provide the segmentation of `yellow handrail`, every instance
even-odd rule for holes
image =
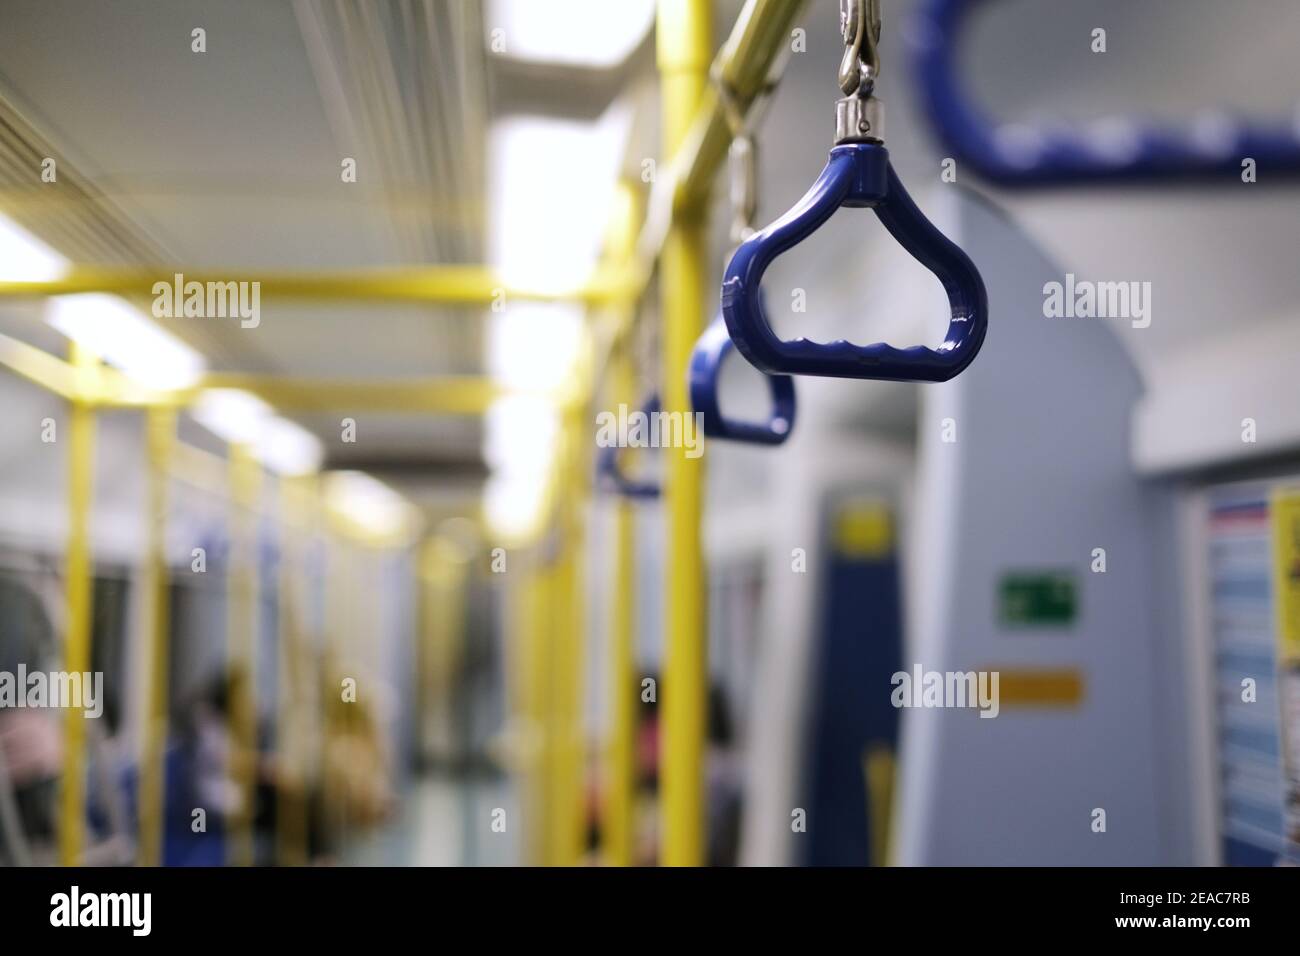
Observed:
[[[171,267],[125,268],[75,267],[62,277],[45,280],[0,280],[0,298],[30,298],[96,292],[152,300],[156,284],[173,287],[179,274],[184,284],[197,283],[206,290],[209,283],[256,282],[259,298],[325,302],[348,301],[440,303],[449,305],[480,306],[515,300],[546,301],[578,301],[596,304],[625,299],[637,277],[621,270],[597,270],[581,285],[549,287],[514,283],[483,265],[431,265],[414,267],[349,271],[260,273],[237,268],[188,270]]]
[[[228,822],[227,842],[228,860],[232,865],[249,866],[254,863],[253,827],[256,798],[258,741],[257,736],[257,663],[260,633],[260,569],[258,531],[262,476],[260,467],[246,446],[232,444],[229,458],[231,523],[227,581],[227,697],[231,734],[231,776],[238,789],[238,806]]]
[[[661,864],[693,867],[704,862],[704,793],[703,760],[707,687],[706,574],[700,535],[703,499],[703,458],[687,458],[685,447],[665,449],[664,509],[668,525],[664,576],[666,593],[662,712],[663,726],[661,776],[663,814]],[[690,416],[692,407],[687,387],[687,372],[691,351],[705,324],[704,306],[708,284],[708,240],[705,217],[708,202],[701,201],[690,216],[678,215],[668,232],[660,261],[663,320],[661,408],[668,415]],[[708,85],[712,8],[706,0],[659,0],[657,27],[658,59],[662,87],[664,148],[671,156],[682,147]]]
[[[64,671],[69,674],[88,674],[91,663],[91,615],[93,571],[89,537],[89,527],[93,497],[95,412],[88,403],[75,399],[70,404],[67,470],[67,505],[68,527],[65,573],[66,617],[65,626]],[[72,866],[81,864],[85,838],[86,794],[86,720],[82,707],[69,707],[65,717],[64,765],[60,796],[59,855],[61,865]],[[98,358],[75,344],[71,350],[72,366],[77,374],[93,375]]]
[[[146,422],[149,472],[147,554],[145,570],[146,616],[146,705],[138,798],[139,832],[138,858],[141,865],[158,866],[163,860],[165,753],[168,730],[168,690],[170,622],[168,563],[166,553],[166,527],[172,462],[176,440],[176,412],[166,406],[148,410]]]

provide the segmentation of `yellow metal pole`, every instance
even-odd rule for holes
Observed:
[[[614,546],[610,616],[609,665],[611,724],[608,750],[604,822],[605,861],[610,866],[630,866],[633,861],[634,832],[636,703],[635,643],[635,514],[630,501],[619,497],[614,504]],[[626,349],[619,348],[611,358],[610,391],[616,404],[634,402],[634,377]]]
[[[453,706],[454,683],[464,660],[465,645],[466,607],[469,567],[465,547],[447,535],[435,535],[426,541],[421,554],[421,571],[424,632],[420,647],[420,672],[418,710],[420,717],[420,740],[427,744],[430,730],[449,734],[454,721]]]
[[[549,862],[546,835],[547,823],[545,730],[542,719],[545,679],[543,643],[546,633],[543,610],[543,570],[530,560],[519,572],[519,578],[512,582],[512,646],[516,684],[516,741],[525,819],[525,858],[530,865],[543,865]]]
[[[706,586],[701,537],[703,474],[702,458],[687,458],[685,448],[666,449],[664,500],[667,521],[665,647],[663,702],[662,802],[663,812],[661,863],[672,866],[694,866],[704,863],[704,749],[707,693]],[[681,211],[668,232],[661,260],[661,307],[663,311],[662,411],[681,416],[684,428],[691,409],[686,381],[690,352],[704,326],[707,277],[706,201]],[[657,51],[662,90],[664,151],[671,157],[681,146],[707,87],[711,46],[711,4],[704,0],[659,0],[657,27]]]
[[[139,864],[147,866],[161,865],[163,855],[165,752],[168,730],[169,610],[169,577],[166,553],[166,531],[172,459],[176,438],[176,411],[168,406],[148,409],[146,421],[149,474],[148,535],[145,581],[147,608],[146,620],[147,680],[144,742],[138,798],[139,834]]]
[[[614,544],[609,625],[607,678],[610,686],[610,725],[604,764],[605,788],[602,827],[603,858],[606,865],[627,866],[632,865],[635,828],[635,737],[636,733],[635,616],[635,513],[631,503],[621,497],[613,499]],[[637,402],[635,372],[630,352],[630,332],[637,314],[637,300],[629,299],[614,310],[615,341],[608,355],[606,392],[613,406]],[[627,180],[620,182],[618,211],[613,218],[606,254],[616,259],[629,260],[634,257],[643,208],[637,185]]]
[[[311,535],[315,475],[279,478],[279,542],[277,641],[279,668],[279,687],[275,745],[279,773],[276,794],[276,859],[281,866],[302,866],[308,862],[307,776],[304,725],[307,702],[313,699],[304,641],[306,628],[303,598],[307,589],[299,590],[299,579],[304,574],[300,542]]]
[[[335,409],[404,412],[426,412],[444,415],[481,416],[495,402],[508,394],[531,394],[525,391],[509,392],[490,379],[472,376],[447,376],[418,380],[361,380],[293,378],[226,373],[207,375],[200,384],[202,389],[229,388],[250,391],[281,411],[330,411]],[[538,398],[549,397],[544,393],[535,393]]]
[[[258,550],[257,532],[261,485],[260,467],[248,447],[233,443],[229,449],[231,504],[231,526],[227,592],[228,701],[231,736],[231,774],[239,792],[239,805],[235,815],[228,821],[227,854],[231,865],[248,866],[254,863],[254,821],[258,751],[257,728],[256,663],[260,617],[258,586]]]
[[[227,296],[227,276],[239,273],[260,298],[323,301],[433,302],[462,305],[489,305],[502,300],[606,302],[624,297],[637,278],[629,273],[597,270],[582,283],[560,286],[510,284],[490,267],[470,264],[439,264],[403,268],[350,271],[249,274],[236,270],[195,272],[154,267],[117,269],[79,266],[55,280],[0,280],[0,298],[27,298],[95,292],[151,299],[164,305],[175,315],[183,314],[185,303],[192,295],[204,296],[214,289]],[[252,315],[234,315],[235,320],[246,322]]]
[[[563,615],[555,642],[560,663],[561,688],[558,696],[561,708],[562,802],[558,809],[562,822],[562,864],[572,865],[581,862],[586,852],[586,780],[587,744],[585,713],[586,663],[586,512],[590,475],[589,443],[584,437],[586,402],[573,402],[562,410],[563,435],[560,471],[564,493],[558,515],[563,557],[560,562],[559,600]]]
[[[417,737],[422,761],[433,751],[434,735],[437,729],[437,715],[435,704],[439,696],[436,692],[439,670],[436,663],[443,617],[437,601],[437,560],[436,539],[429,538],[422,547],[418,573],[420,599],[419,608],[421,634],[417,644],[418,691],[417,696]]]
[[[556,675],[557,595],[557,563],[543,555],[536,573],[536,603],[534,609],[538,616],[534,641],[537,716],[536,724],[539,735],[539,768],[538,787],[542,826],[539,843],[543,865],[555,865],[559,857],[559,840],[556,809],[559,772],[557,764],[558,746]]]
[[[87,674],[91,664],[91,635],[92,567],[89,538],[89,525],[93,491],[95,412],[92,405],[84,399],[74,398],[70,404],[67,469],[67,536],[65,572],[66,619],[65,626],[64,669],[67,673]],[[65,711],[64,768],[60,796],[59,857],[62,866],[80,865],[84,847],[86,799],[86,729],[83,709],[73,707]],[[71,361],[78,372],[90,375],[99,361],[92,353],[74,344],[71,350]]]
[[[807,0],[747,0],[717,61],[721,82],[730,92],[736,106],[742,113],[747,112],[764,89],[778,77],[791,50],[791,30],[807,5]],[[734,134],[718,91],[710,87],[703,92],[689,129],[673,158],[673,172],[679,176],[672,201],[676,207],[689,210],[707,202],[715,175],[723,165]]]
[[[576,699],[581,689],[577,677],[576,628],[576,608],[573,593],[577,579],[572,541],[564,541],[553,572],[553,631],[550,643],[551,648],[553,752],[552,804],[553,865],[574,866],[581,857],[581,744],[575,737]]]
[[[324,723],[322,738],[322,752],[325,787],[323,797],[326,822],[341,851],[347,838],[348,823],[346,793],[340,788],[340,776],[337,765],[339,745],[346,737],[351,712],[340,705],[341,681],[349,671],[351,662],[347,657],[347,634],[353,611],[353,585],[358,569],[350,544],[344,535],[336,517],[330,516],[325,589],[326,615],[326,639],[325,672],[322,688]]]

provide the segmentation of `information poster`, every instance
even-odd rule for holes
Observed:
[[[1208,562],[1212,624],[1224,861],[1230,865],[1272,865],[1287,854],[1281,758],[1280,703],[1273,598],[1274,569],[1270,499],[1266,488],[1225,490],[1211,497],[1208,525]]]
[[[1300,861],[1300,486],[1276,488],[1272,496],[1273,584],[1277,646],[1277,675],[1281,721],[1282,773],[1284,788],[1284,809],[1288,856],[1293,860]]]

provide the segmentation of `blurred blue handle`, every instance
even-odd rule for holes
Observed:
[[[958,375],[975,357],[983,343],[987,322],[987,295],[979,273],[965,253],[929,222],[911,200],[892,169],[886,148],[872,143],[835,146],[819,179],[794,208],[741,245],[727,266],[722,291],[722,309],[727,328],[738,349],[754,365],[764,372],[864,379],[941,382]],[[802,338],[785,342],[773,332],[763,307],[760,285],[764,272],[776,257],[812,234],[841,206],[872,208],[883,225],[910,254],[939,278],[949,298],[951,318],[945,341],[935,349],[922,346],[899,348],[883,343],[860,346],[841,340],[823,345]]]
[[[963,97],[970,85],[958,79],[957,53],[961,34],[971,12],[991,0],[924,0],[910,29],[921,92],[945,152],[983,177],[1004,186],[1035,186],[1089,183],[1131,183],[1218,177],[1239,184],[1243,159],[1254,158],[1260,170],[1293,175],[1300,172],[1300,130],[1287,123],[1254,126],[1215,114],[1183,128],[1156,128],[1130,118],[1107,120],[1090,131],[1076,127],[1031,127],[1003,124],[981,113]]]
[[[787,439],[793,428],[796,404],[793,379],[783,375],[766,375],[773,404],[767,422],[757,423],[730,420],[724,416],[719,403],[719,375],[723,361],[735,348],[723,319],[719,317],[707,328],[694,347],[689,366],[688,380],[693,409],[702,415],[703,431],[706,436],[752,444],[779,445]]]
[[[597,456],[597,483],[604,490],[624,498],[644,500],[658,498],[660,494],[660,487],[652,481],[628,477],[620,469],[620,453],[624,450],[619,444],[601,447]],[[653,393],[646,401],[641,410],[643,414],[649,418],[657,414],[660,407],[659,396]]]

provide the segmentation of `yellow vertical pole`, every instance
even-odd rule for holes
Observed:
[[[581,788],[575,788],[574,701],[577,689],[574,677],[573,631],[574,627],[572,591],[575,579],[572,543],[562,531],[559,556],[551,573],[552,617],[552,634],[549,642],[551,679],[550,711],[552,732],[551,823],[553,865],[568,866],[577,863],[580,849],[575,822],[579,819],[576,805]]]
[[[635,514],[631,502],[619,497],[614,504],[614,549],[611,585],[609,660],[611,723],[607,760],[604,830],[605,861],[609,866],[629,866],[633,861],[635,779],[636,691],[635,656]],[[619,348],[611,357],[610,375],[611,393],[615,403],[629,404],[635,399],[631,363],[624,348]]]
[[[635,517],[631,503],[620,498],[614,500],[614,565],[612,570],[609,639],[607,643],[611,714],[605,766],[605,797],[602,833],[605,864],[626,867],[633,862],[635,783],[635,741],[636,727],[634,655],[635,585]],[[636,185],[626,181],[620,183],[618,211],[611,232],[608,254],[624,262],[634,254],[640,219],[640,197]],[[614,405],[633,403],[636,399],[634,370],[629,352],[630,346],[626,339],[616,344],[610,356],[608,393]],[[637,304],[634,299],[619,304],[616,320],[619,329],[631,330]]]
[[[227,834],[227,855],[230,865],[248,866],[254,863],[254,821],[258,746],[257,731],[256,664],[260,616],[258,588],[258,520],[261,485],[260,467],[247,446],[233,443],[229,449],[229,467],[232,511],[227,601],[228,702],[231,734],[231,774],[239,793],[239,809],[229,822]]]
[[[586,776],[587,748],[585,695],[586,685],[586,513],[590,466],[587,450],[590,446],[584,435],[585,400],[579,399],[567,404],[562,410],[562,503],[559,509],[559,528],[563,542],[563,558],[560,564],[559,600],[563,608],[562,623],[557,642],[562,671],[560,702],[562,709],[563,802],[560,811],[563,823],[562,864],[571,865],[581,862],[586,849]]]
[[[65,575],[66,620],[65,627],[64,668],[66,672],[84,674],[90,670],[91,654],[92,565],[90,556],[89,525],[93,493],[95,412],[90,401],[77,397],[70,404],[67,469],[67,533]],[[59,857],[61,865],[72,866],[81,863],[85,834],[86,778],[86,731],[82,708],[68,708],[65,714],[64,767],[60,795]],[[84,376],[91,374],[99,361],[92,353],[75,344],[71,348],[71,361]]]
[[[305,666],[305,627],[300,596],[305,597],[305,589],[299,590],[299,579],[303,572],[299,542],[310,534],[314,475],[279,478],[279,511],[280,515],[277,635],[279,691],[275,746],[280,775],[276,796],[276,859],[281,866],[301,866],[307,864],[307,830],[306,765],[304,722],[305,705],[312,697],[307,686],[308,670]]]
[[[635,621],[635,513],[632,504],[622,497],[613,499],[613,563],[610,585],[609,625],[607,678],[610,690],[610,723],[605,760],[605,792],[602,834],[604,863],[614,866],[632,865],[635,828],[635,742],[636,728]],[[635,298],[615,305],[614,321],[625,337],[615,344],[609,357],[607,394],[613,405],[630,405],[637,400],[635,374],[630,351],[630,334],[637,306]],[[622,181],[617,195],[618,207],[612,223],[606,253],[613,261],[627,261],[634,255],[641,218],[641,198],[638,186],[630,181]]]
[[[433,741],[432,733],[436,728],[437,683],[439,671],[436,660],[440,639],[442,617],[437,602],[437,564],[436,539],[430,538],[422,544],[417,574],[418,588],[419,637],[417,643],[417,739],[422,761],[431,753]]]
[[[558,573],[555,560],[542,554],[536,574],[535,597],[536,629],[533,635],[536,690],[535,702],[539,752],[538,794],[541,811],[542,829],[539,842],[543,865],[556,865],[559,844],[556,820],[557,756],[556,665],[556,584]]]
[[[702,515],[703,459],[686,457],[686,448],[666,449],[664,502],[667,521],[664,685],[662,689],[664,731],[661,756],[663,817],[661,863],[672,866],[694,866],[704,863],[704,750],[707,694],[706,583],[700,531]],[[696,208],[679,210],[665,242],[660,262],[661,306],[663,312],[662,411],[682,415],[683,427],[691,411],[686,379],[690,353],[705,324],[707,257],[706,203]],[[711,47],[711,4],[705,0],[658,0],[657,57],[661,79],[663,147],[668,159],[681,147],[707,86]]]
[[[170,626],[169,577],[166,553],[166,532],[171,464],[176,438],[176,410],[170,407],[156,406],[146,412],[146,438],[149,470],[147,551],[145,572],[147,673],[146,705],[138,805],[139,831],[138,859],[141,866],[158,866],[163,861],[165,752],[168,730],[169,630]]]
[[[422,548],[420,561],[421,595],[423,630],[419,656],[420,675],[419,688],[420,740],[425,743],[428,729],[448,734],[454,723],[453,703],[455,682],[463,663],[466,644],[467,590],[469,586],[469,557],[463,545],[444,533],[429,538]]]
[[[517,681],[518,741],[526,831],[525,848],[527,862],[533,866],[548,863],[546,775],[546,729],[544,723],[544,687],[546,680],[544,642],[547,631],[543,598],[543,570],[533,558],[520,572],[520,577],[512,589],[515,599],[512,605],[514,645]]]
[[[324,719],[322,739],[323,777],[325,784],[323,798],[326,821],[341,849],[348,836],[347,802],[346,795],[338,786],[340,779],[337,769],[339,743],[346,735],[351,711],[340,707],[341,681],[350,669],[351,662],[347,656],[347,632],[351,624],[353,609],[353,584],[358,567],[341,523],[333,520],[329,525],[328,548],[325,577],[326,633],[325,673],[322,683],[322,700]]]

